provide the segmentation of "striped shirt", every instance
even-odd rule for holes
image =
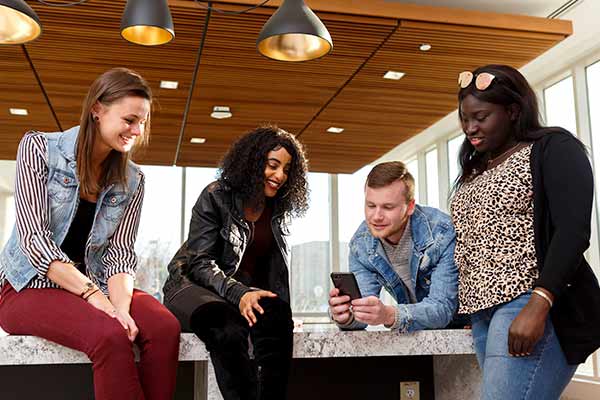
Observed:
[[[19,146],[17,154],[15,188],[16,222],[15,226],[20,248],[38,272],[37,276],[28,283],[27,288],[60,288],[46,276],[50,264],[54,261],[73,263],[69,258],[52,239],[49,217],[49,202],[47,190],[48,172],[47,139],[43,133],[32,132],[25,135]],[[110,277],[119,273],[125,273],[135,276],[137,265],[137,258],[134,251],[134,246],[139,224],[144,193],[144,177],[142,173],[138,188],[126,208],[120,222],[113,235],[109,240],[102,259],[105,270],[105,282],[97,282],[88,271],[88,276],[104,293],[108,294],[107,282]],[[5,280],[5,272],[0,270],[0,288]]]

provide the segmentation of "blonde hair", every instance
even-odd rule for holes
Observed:
[[[127,166],[131,156],[130,152],[124,153],[112,150],[102,164],[100,178],[97,182],[92,162],[92,157],[96,137],[99,133],[97,124],[92,114],[92,109],[97,102],[107,106],[128,96],[134,96],[146,99],[152,104],[152,93],[148,84],[138,73],[126,68],[114,68],[107,71],[97,78],[90,87],[83,103],[76,152],[77,168],[81,191],[85,195],[94,195],[107,185],[113,183],[127,185]],[[150,129],[150,115],[149,113],[143,134],[136,139],[132,152],[148,144]]]
[[[373,188],[379,188],[388,186],[398,180],[404,182],[405,186],[405,195],[407,202],[414,200],[415,182],[413,177],[408,170],[405,164],[399,161],[393,161],[377,164],[370,172],[367,177],[366,186]]]

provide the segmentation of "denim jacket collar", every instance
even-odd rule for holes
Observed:
[[[419,251],[423,251],[434,243],[434,240],[430,223],[430,221],[423,212],[419,205],[415,205],[415,209],[413,214],[410,219],[411,223],[410,222],[412,236],[415,249]]]
[[[63,134],[59,137],[57,146],[62,155],[70,161],[75,161],[76,157],[75,150],[76,152],[76,143],[78,136],[79,130],[79,126],[75,126],[63,132]]]

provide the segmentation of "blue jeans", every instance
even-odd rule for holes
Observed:
[[[557,338],[550,318],[547,319],[543,336],[535,346],[534,350],[530,356],[522,357],[513,357],[508,352],[508,333],[510,325],[514,319],[530,299],[531,293],[526,293],[509,302],[485,309],[472,314],[472,326],[475,349],[479,364],[483,371],[481,400],[557,400],[575,372],[577,365],[568,365]]]

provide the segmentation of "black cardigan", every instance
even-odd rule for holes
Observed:
[[[575,137],[565,130],[557,128],[544,135],[534,143],[531,155],[531,166],[534,197],[534,231],[536,252],[540,274],[536,286],[542,287],[550,291],[556,298],[551,313],[552,322],[562,348],[569,364],[581,363],[600,346],[600,288],[594,273],[582,254],[589,247],[593,193],[593,181],[592,170],[585,149]]]

